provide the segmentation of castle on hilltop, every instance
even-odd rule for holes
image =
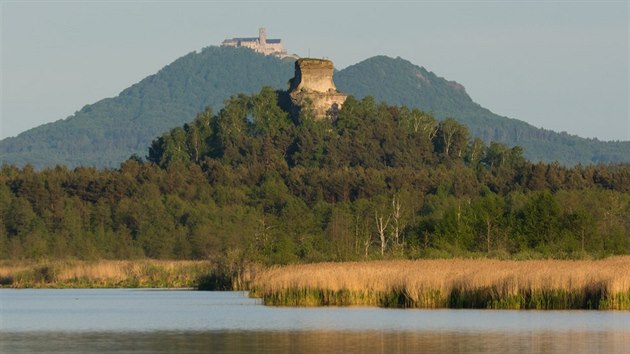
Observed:
[[[290,57],[296,59],[294,77],[289,82],[288,96],[294,114],[303,110],[308,110],[316,120],[324,119],[335,120],[339,111],[348,96],[338,91],[333,81],[334,67],[332,61],[326,59],[304,58],[299,59],[297,55],[288,55],[280,39],[266,39],[266,28],[259,28],[259,38],[233,38],[224,40],[220,46],[237,48],[244,47],[265,55],[272,55],[282,58]]]
[[[259,28],[259,37],[245,38],[233,38],[224,40],[221,45],[225,47],[233,47],[237,48],[242,47],[251,49],[258,53],[266,55],[273,55],[282,58],[289,57],[286,50],[285,50],[281,39],[267,39],[266,34],[266,28]]]

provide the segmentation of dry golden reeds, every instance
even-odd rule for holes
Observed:
[[[142,260],[124,261],[112,260],[90,261],[61,261],[33,262],[6,262],[0,263],[0,285],[7,287],[50,287],[54,288],[75,287],[194,287],[199,278],[211,272],[213,267],[208,261],[176,261]]]
[[[581,308],[630,309],[630,257],[616,257],[604,260],[584,261],[544,260],[528,261],[480,260],[452,259],[448,260],[385,261],[307,264],[271,268],[259,273],[252,281],[252,295],[262,297],[265,303],[275,305],[367,305],[432,308],[443,307],[495,308]]]

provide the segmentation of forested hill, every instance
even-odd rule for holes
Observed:
[[[207,106],[215,108],[221,107],[224,101],[234,94],[258,92],[264,85],[285,89],[294,71],[293,61],[258,55],[246,49],[208,47],[197,53],[193,52],[178,59],[155,74],[124,90],[116,98],[107,98],[90,105],[85,106],[71,117],[31,129],[15,137],[0,141],[0,163],[23,165],[29,163],[37,167],[50,166],[60,164],[72,167],[78,166],[115,167],[134,153],[144,157],[152,139],[170,129],[190,121]]]
[[[344,69],[336,74],[335,81],[339,90],[350,93],[359,98],[372,96],[379,101],[416,108],[431,112],[441,119],[453,117],[468,127],[471,135],[481,138],[486,142],[493,141],[504,143],[510,146],[522,146],[527,158],[534,161],[558,161],[564,164],[622,162],[630,162],[630,142],[605,142],[594,139],[587,139],[576,136],[538,128],[519,120],[500,116],[474,102],[468,95],[462,85],[453,81],[448,81],[402,58],[392,58],[384,56],[376,56]]]
[[[148,162],[130,158],[117,169],[75,168],[58,167],[36,171],[31,167],[0,166],[0,259],[88,259],[163,258],[225,260],[227,273],[248,262],[271,264],[369,259],[436,257],[567,258],[596,257],[630,253],[630,165],[607,164],[569,167],[525,161],[519,147],[509,148],[496,142],[486,146],[480,139],[471,139],[466,128],[451,118],[438,122],[430,114],[415,109],[376,103],[371,97],[359,101],[350,96],[335,121],[311,119],[305,109],[297,118],[286,110],[284,93],[267,88],[252,96],[238,94],[217,113],[201,112],[194,121],[167,132],[152,142]]]
[[[258,92],[264,85],[284,90],[293,74],[293,61],[259,55],[246,49],[208,47],[197,53],[191,53],[175,61],[155,74],[126,89],[117,97],[105,99],[84,107],[69,118],[37,127],[14,137],[0,141],[0,163],[23,165],[27,163],[40,167],[62,164],[71,167],[79,166],[114,167],[133,154],[144,156],[152,139],[171,128],[190,122],[196,113],[210,105],[216,112],[229,97],[236,94]],[[523,122],[499,116],[473,102],[461,85],[446,80],[403,59],[378,56],[349,67],[336,73],[335,81],[340,90],[361,98],[369,94],[380,101],[413,107],[432,112],[440,119],[451,116],[468,126],[473,136],[482,137],[486,142],[493,140],[524,147],[526,157],[533,160],[558,161],[565,164],[604,162],[630,162],[630,142],[616,143],[591,140],[535,128]]]

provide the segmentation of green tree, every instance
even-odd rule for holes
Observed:
[[[435,150],[440,153],[445,157],[450,158],[463,158],[467,145],[468,137],[468,133],[467,129],[452,118],[448,118],[439,123],[438,130],[434,139]]]
[[[496,243],[503,217],[504,203],[504,199],[500,196],[487,189],[482,193],[482,196],[474,199],[471,207],[472,207],[475,219],[475,231],[479,245],[479,249],[484,249],[487,253],[491,252],[492,248]]]
[[[542,191],[534,194],[530,197],[521,214],[520,219],[520,230],[526,238],[530,248],[538,248],[544,251],[548,251],[548,247],[554,244],[558,241],[560,235],[561,217],[561,210],[559,205],[553,195],[548,191]]]

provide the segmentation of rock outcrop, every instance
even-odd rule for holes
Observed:
[[[297,109],[301,110],[307,107],[311,110],[316,119],[330,119],[334,120],[339,110],[345,101],[347,95],[337,91],[336,87],[333,81],[333,74],[334,68],[333,64],[330,60],[303,58],[295,61],[295,73],[294,78],[290,80],[289,95],[292,103]]]

